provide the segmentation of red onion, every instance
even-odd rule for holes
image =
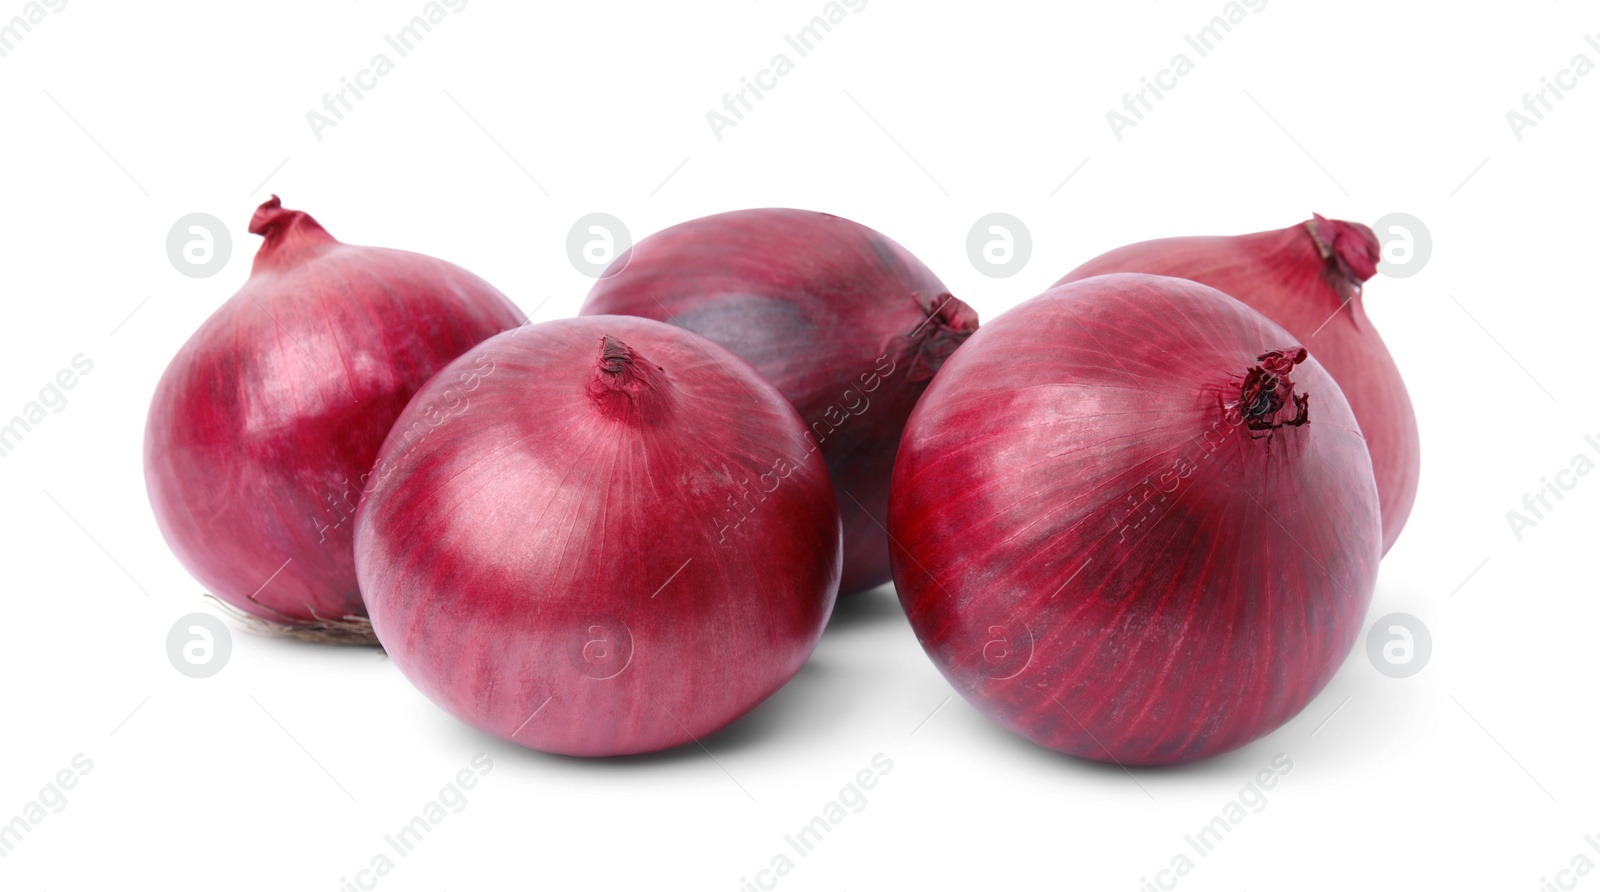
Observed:
[[[340,244],[305,212],[284,209],[275,195],[257,209],[248,228],[264,238],[246,284],[205,322],[170,363],[155,392],[146,427],[145,461],[148,492],[162,533],[185,567],[223,601],[279,630],[310,639],[372,641],[353,566],[353,515],[381,442],[414,392],[441,368],[493,334],[517,326],[521,314],[498,290],[460,267],[412,252]]]
[[[896,585],[923,648],[960,692],[993,720],[1039,744],[1079,756],[1128,764],[1159,764],[1201,759],[1242,745],[1282,725],[1321,690],[1355,643],[1375,582],[1381,539],[1377,496],[1365,443],[1337,384],[1286,330],[1216,290],[1176,278],[1113,274],[1053,288],[987,324],[948,362],[909,420],[895,469],[889,517]]]
[[[1363,283],[1376,272],[1381,245],[1368,226],[1314,216],[1312,220],[1285,229],[1231,237],[1168,238],[1135,244],[1108,252],[1072,271],[1057,284],[1113,272],[1145,273],[1186,278],[1217,288],[1249,305],[1288,330],[1317,359],[1340,386],[1368,442],[1382,508],[1384,553],[1393,545],[1413,508],[1420,470],[1419,432],[1411,402],[1394,360],[1362,307]]]
[[[841,594],[854,594],[889,581],[887,541],[877,519],[884,516],[893,461],[906,417],[943,361],[977,328],[977,314],[949,293],[935,275],[901,246],[869,228],[832,215],[793,209],[755,209],[713,215],[673,226],[632,246],[595,285],[582,310],[583,315],[626,314],[666,321],[705,336],[747,360],[791,402],[807,422],[830,470],[843,516],[845,552]]]
[[[712,342],[657,321],[599,315],[533,325],[492,338],[475,352],[494,364],[462,418],[418,441],[407,433],[470,358],[464,357],[423,388],[396,424],[376,462],[383,484],[357,512],[356,563],[375,631],[396,664],[431,699],[469,724],[507,740],[549,752],[590,756],[638,753],[671,747],[711,733],[753,708],[795,674],[815,647],[835,600],[840,570],[840,520],[826,470],[794,409],[748,365]],[[741,512],[730,519],[725,506],[731,496]]]

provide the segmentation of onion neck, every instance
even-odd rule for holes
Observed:
[[[916,347],[909,374],[910,381],[930,380],[960,345],[977,330],[979,323],[977,312],[949,293],[930,295],[919,292],[913,295],[923,316],[921,322],[908,336]]]
[[[1235,382],[1235,396],[1232,402],[1224,401],[1223,408],[1230,425],[1242,426],[1253,439],[1265,439],[1268,447],[1284,428],[1300,427],[1310,423],[1309,406],[1310,394],[1297,392],[1295,384],[1290,376],[1294,366],[1304,361],[1308,354],[1304,347],[1296,345],[1281,350],[1269,351],[1258,356],[1256,365],[1249,368]]]
[[[620,421],[656,423],[670,415],[673,402],[672,386],[663,369],[651,363],[630,347],[610,335],[600,337],[600,344],[595,371],[585,391],[602,415]]]
[[[252,272],[281,268],[301,261],[314,254],[340,243],[307,213],[282,207],[279,196],[274,195],[258,207],[249,223],[249,233],[263,236],[264,240],[254,259]]]
[[[1310,236],[1324,265],[1324,276],[1343,302],[1360,297],[1363,283],[1375,274],[1380,256],[1381,246],[1373,231],[1363,224],[1325,218],[1314,213],[1313,218],[1303,224]]]

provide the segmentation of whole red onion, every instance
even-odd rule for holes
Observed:
[[[344,245],[303,212],[285,209],[275,195],[257,209],[248,228],[264,238],[247,281],[183,346],[156,387],[146,427],[145,464],[148,491],[161,532],[184,565],[222,601],[285,632],[312,639],[372,641],[354,570],[352,519],[380,444],[411,395],[440,369],[485,339],[518,324],[521,314],[499,291],[465,270],[440,260],[404,251]]]
[[[1143,273],[1187,278],[1214,287],[1258,310],[1293,334],[1338,382],[1368,442],[1382,508],[1384,553],[1395,543],[1413,507],[1420,473],[1419,433],[1413,407],[1397,367],[1362,305],[1363,283],[1375,274],[1381,246],[1369,226],[1315,216],[1311,220],[1288,228],[1233,237],[1164,238],[1115,249],[1078,267],[1056,284],[1114,272]]]
[[[1374,587],[1381,542],[1378,500],[1365,444],[1337,384],[1290,334],[1255,311],[1211,288],[1176,278],[1112,274],[1054,288],[989,322],[947,364],[913,412],[897,459],[889,515],[897,589],[920,642],[957,690],[996,722],[1044,746],[1087,758],[1131,764],[1162,764],[1206,758],[1259,738],[1295,715],[1322,689],[1355,643]]]
[[[473,727],[537,750],[590,756],[638,753],[671,747],[709,734],[753,708],[798,672],[818,641],[837,594],[840,563],[840,520],[826,468],[793,408],[743,361],[710,341],[660,322],[630,317],[600,316],[541,323],[497,336],[473,352],[494,365],[461,418],[419,441],[406,435],[455,374],[471,369],[466,356],[420,390],[385,443],[375,470],[383,483],[357,512],[356,564],[375,630],[397,665],[431,699]],[[740,503],[737,521],[724,515],[729,495]]]
[[[634,244],[593,287],[581,314],[624,314],[663,320],[710,338],[747,360],[797,408],[827,461],[843,516],[845,551],[841,593],[853,595],[889,580],[887,541],[880,522],[886,508],[891,469],[905,419],[943,361],[978,327],[977,314],[950,293],[932,272],[901,246],[872,229],[833,215],[794,209],[750,209],[708,216],[673,226]]]

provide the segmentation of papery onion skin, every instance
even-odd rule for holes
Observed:
[[[412,394],[440,369],[488,337],[518,325],[523,315],[503,294],[470,272],[435,258],[404,251],[342,244],[304,212],[286,209],[275,195],[256,210],[249,231],[264,236],[247,282],[195,332],[166,369],[150,405],[144,448],[147,489],[162,534],[185,567],[223,602],[286,631],[328,630],[335,641],[343,619],[365,617],[353,563],[353,517],[379,446]]]
[[[1090,759],[1152,766],[1207,758],[1259,738],[1295,715],[1325,686],[1357,639],[1375,583],[1381,540],[1377,495],[1366,447],[1338,387],[1312,357],[1293,367],[1272,427],[1253,431],[1233,411],[1247,381],[1298,349],[1290,333],[1219,291],[1176,278],[1114,274],[1054,288],[987,323],[948,363],[913,412],[898,456],[889,515],[897,589],[919,641],[957,690],[990,718],[1042,746]],[[1307,398],[1305,423],[1294,426],[1300,398]]]
[[[1073,270],[1056,284],[1117,272],[1178,276],[1207,284],[1253,307],[1290,331],[1318,360],[1341,387],[1368,442],[1382,505],[1386,554],[1405,525],[1414,504],[1420,473],[1420,440],[1413,406],[1396,364],[1362,306],[1363,283],[1375,274],[1380,257],[1380,243],[1368,226],[1314,215],[1313,219],[1288,228],[1233,237],[1163,238],[1114,249]]]
[[[770,208],[722,213],[678,224],[644,239],[619,258],[591,290],[581,313],[636,315],[668,322],[712,339],[747,360],[791,402],[811,428],[832,473],[844,521],[845,555],[841,594],[855,594],[890,580],[886,537],[882,527],[893,460],[906,417],[944,360],[978,327],[977,314],[953,296],[927,267],[894,241],[869,228],[837,216],[805,210]]]
[[[377,462],[386,482],[357,512],[356,561],[375,630],[396,665],[432,700],[475,728],[527,747],[566,755],[603,756],[650,752],[705,737],[759,704],[799,670],[819,639],[836,597],[841,556],[839,515],[825,466],[793,408],[747,364],[710,341],[658,321],[598,315],[543,323],[497,336],[477,350],[495,366],[456,421],[413,443],[404,434],[440,382],[468,366],[466,357],[424,388],[397,423]],[[731,493],[745,505],[741,520],[730,526],[721,510]]]

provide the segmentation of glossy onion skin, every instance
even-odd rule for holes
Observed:
[[[794,209],[751,209],[718,214],[679,224],[642,240],[616,262],[591,290],[581,313],[634,315],[665,321],[712,339],[748,361],[794,405],[811,429],[831,472],[844,522],[845,555],[841,594],[860,593],[889,581],[888,548],[883,528],[891,471],[905,419],[945,359],[978,327],[977,314],[952,295],[931,271],[901,246],[870,228],[833,215]]]
[[[1382,506],[1385,554],[1393,546],[1413,508],[1420,474],[1420,441],[1414,410],[1399,370],[1362,304],[1363,283],[1375,273],[1380,256],[1380,243],[1366,225],[1317,217],[1289,228],[1234,237],[1168,238],[1117,248],[1075,269],[1056,284],[1117,272],[1176,276],[1207,284],[1249,305],[1291,332],[1339,383],[1368,442]]]
[[[1152,765],[1199,760],[1240,746],[1273,730],[1301,710],[1325,685],[1355,643],[1374,587],[1380,546],[1378,503],[1365,444],[1337,387],[1312,358],[1293,369],[1296,392],[1310,395],[1307,424],[1274,429],[1272,443],[1229,421],[1217,399],[1229,400],[1260,354],[1296,344],[1287,332],[1231,298],[1191,281],[1117,274],[1053,288],[985,325],[948,363],[911,416],[897,462],[889,518],[897,589],[919,641],[952,684],[990,719],[1041,745],[1088,759]]]
[[[365,614],[354,569],[353,516],[366,476],[391,425],[416,390],[445,365],[490,336],[518,325],[522,314],[499,291],[464,269],[434,258],[403,251],[341,244],[305,213],[283,209],[275,195],[256,212],[250,231],[265,236],[246,284],[202,325],[174,358],[155,389],[145,433],[146,485],[161,532],[186,568],[215,595],[240,610],[275,623],[293,626]]]
[[[603,315],[547,322],[499,335],[424,387],[397,423],[376,464],[382,483],[357,513],[357,566],[377,636],[405,675],[434,701],[473,727],[530,748],[569,755],[600,756],[650,752],[699,739],[743,715],[793,677],[811,653],[833,608],[840,571],[840,522],[827,471],[792,407],[748,365],[708,340],[657,321]],[[419,440],[406,437],[454,383],[466,393],[462,407]],[[734,525],[722,509],[728,492],[737,493],[748,509]]]

